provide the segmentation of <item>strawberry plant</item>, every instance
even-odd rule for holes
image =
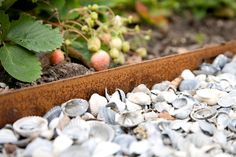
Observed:
[[[4,11],[0,11],[0,58],[1,64],[8,73],[13,77],[21,81],[30,82],[34,81],[40,77],[41,73],[41,66],[39,61],[37,57],[37,54],[51,51],[61,46],[63,42],[63,38],[61,34],[58,29],[53,29],[50,25],[46,25],[42,24],[42,21],[36,21],[33,17],[23,14],[16,20],[10,21],[8,15]]]

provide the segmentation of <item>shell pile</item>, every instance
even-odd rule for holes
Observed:
[[[151,157],[155,156],[160,157],[236,157],[236,57],[230,58],[225,55],[221,54],[211,63],[203,63],[198,70],[192,71],[187,69],[182,72],[179,77],[171,81],[165,81],[153,85],[152,89],[148,89],[144,84],[140,84],[127,94],[119,88],[112,95],[105,89],[105,96],[94,93],[88,101],[78,98],[70,100],[49,110],[43,117],[31,116],[22,118],[18,120],[12,125],[8,124],[0,130],[0,156],[58,157],[73,157],[77,156],[86,157],[125,157],[130,156]]]

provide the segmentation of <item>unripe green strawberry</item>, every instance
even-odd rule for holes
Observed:
[[[97,71],[104,70],[108,68],[110,63],[110,57],[105,51],[101,50],[97,51],[99,52],[94,53],[91,59],[91,64],[93,68]]]
[[[101,41],[105,44],[109,44],[109,43],[111,40],[111,35],[108,33],[104,33],[100,35],[100,37]]]
[[[87,26],[93,27],[94,25],[94,20],[91,18],[89,17],[85,19],[86,23],[89,25]]]
[[[92,52],[95,52],[99,50],[101,46],[101,42],[99,38],[95,37],[93,37],[89,39],[88,42],[88,50]]]
[[[113,48],[118,48],[116,49],[121,50],[122,46],[122,40],[118,37],[116,37],[112,39],[110,43],[110,47]]]
[[[141,47],[142,48],[138,48],[136,51],[137,54],[142,57],[146,57],[147,55],[147,50],[145,48]]]
[[[87,25],[83,25],[85,26],[81,26],[83,27],[81,28],[83,32],[88,32],[89,29]]]
[[[68,39],[65,40],[65,45],[69,46],[70,44],[71,46],[71,41]]]
[[[113,47],[110,51],[110,56],[114,59],[119,57],[120,55],[120,53],[118,49],[114,48]]]
[[[130,49],[130,45],[128,41],[124,41],[126,42],[123,42],[122,47],[122,51],[124,52],[128,52]]]
[[[92,12],[90,15],[93,20],[97,20],[98,18],[98,14],[96,12]]]
[[[53,65],[58,64],[64,60],[65,58],[64,57],[64,53],[59,49],[56,50],[51,53],[49,60],[50,58],[50,63]]]
[[[98,9],[98,5],[97,4],[93,4],[90,8],[92,11],[96,11]]]
[[[125,58],[123,54],[121,52],[119,56],[119,57],[115,59],[114,60],[115,65],[116,64],[121,64],[122,66],[125,62]]]

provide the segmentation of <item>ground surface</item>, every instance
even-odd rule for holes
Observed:
[[[231,40],[236,39],[236,19],[229,19],[231,20],[208,18],[201,22],[195,21],[177,16],[171,20],[168,31],[161,31],[153,27],[152,37],[148,45],[148,55],[147,59],[151,59],[172,54],[181,53],[190,50],[202,47],[207,44],[215,43],[219,43]],[[44,65],[42,77],[37,81],[30,84],[20,82],[16,80],[11,77],[0,67],[0,82],[7,84],[11,88],[19,88],[59,80],[59,79],[82,75],[92,72],[91,70],[87,68],[80,64],[68,62],[53,66],[46,64]],[[128,59],[128,63],[141,62],[140,58],[134,57],[136,56],[132,56]],[[2,87],[0,85],[0,92],[3,91],[5,92],[7,90],[1,90]]]

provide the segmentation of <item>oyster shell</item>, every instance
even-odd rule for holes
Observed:
[[[75,117],[80,116],[86,112],[88,110],[89,104],[86,100],[82,99],[72,99],[66,102],[67,103],[62,104],[62,109],[65,115],[69,116],[70,117]]]
[[[24,117],[16,121],[13,125],[14,130],[19,134],[24,137],[35,136],[39,135],[41,132],[48,129],[48,124],[47,120],[41,117],[35,116],[30,116],[28,117]]]

